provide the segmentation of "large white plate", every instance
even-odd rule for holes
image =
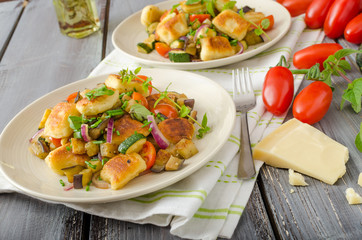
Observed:
[[[114,47],[136,61],[148,65],[158,67],[178,69],[200,69],[217,67],[242,61],[251,57],[267,49],[277,43],[288,31],[291,23],[291,18],[289,12],[281,5],[275,1],[267,0],[238,0],[236,5],[239,7],[247,5],[268,15],[273,14],[275,20],[275,24],[272,30],[268,31],[271,41],[267,40],[266,42],[252,46],[242,54],[220,59],[202,62],[180,63],[175,63],[171,62],[167,59],[162,57],[155,51],[149,54],[138,53],[136,45],[138,42],[142,42],[148,37],[144,27],[140,21],[141,11],[137,12],[126,19],[116,27],[112,35],[112,42]],[[174,5],[180,2],[179,0],[175,1],[166,1],[156,5],[161,9],[169,9]]]
[[[40,198],[64,202],[80,202],[93,203],[114,201],[131,198],[158,190],[174,183],[192,174],[206,163],[226,142],[231,132],[235,118],[235,107],[230,96],[221,86],[205,77],[192,73],[168,69],[142,69],[141,74],[153,77],[153,85],[164,90],[172,81],[169,91],[177,91],[195,99],[195,107],[198,111],[198,116],[200,120],[204,113],[207,113],[209,125],[213,130],[201,140],[194,140],[199,152],[195,156],[185,161],[184,167],[180,171],[147,174],[132,180],[122,190],[105,190],[92,187],[90,191],[76,190],[64,191],[59,182],[60,178],[67,182],[66,178],[56,174],[48,167],[44,161],[31,154],[28,149],[29,143],[28,141],[37,129],[38,124],[45,109],[53,106],[64,99],[71,93],[77,90],[95,87],[97,83],[105,82],[106,75],[84,79],[65,86],[54,91],[35,101],[19,113],[6,127],[0,137],[0,159],[4,163],[0,164],[0,168],[9,181],[27,194]]]

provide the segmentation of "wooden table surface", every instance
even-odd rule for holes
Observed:
[[[60,34],[52,1],[48,0],[31,0],[25,5],[22,0],[6,1],[0,0],[0,108],[2,112],[0,119],[0,127],[1,131],[18,112],[36,99],[61,86],[86,77],[108,53],[114,49],[111,42],[111,35],[116,26],[124,19],[148,4],[160,2],[160,0],[96,0],[101,22],[101,31],[83,39],[73,39]],[[345,197],[345,188],[352,187],[362,195],[362,188],[357,185],[357,178],[362,169],[361,153],[354,147],[354,139],[359,130],[362,115],[354,113],[348,103],[343,110],[339,110],[341,95],[347,84],[341,77],[333,77],[335,87],[334,99],[326,116],[315,126],[337,141],[348,147],[350,154],[346,173],[333,187],[306,176],[309,187],[293,187],[288,183],[288,171],[265,166],[261,168],[254,190],[236,229],[232,239],[362,239],[362,205],[349,205]],[[169,228],[150,225],[141,225],[94,216],[59,205],[45,203],[39,200],[16,193],[0,194],[0,239],[155,239],[180,239],[169,234]],[[347,57],[353,68],[347,75],[354,79],[361,76],[353,57]],[[356,49],[358,46],[347,42],[343,39],[337,39],[343,47]],[[325,42],[335,42],[326,37]],[[302,87],[306,86],[310,82],[304,81]],[[289,193],[292,187],[295,193]],[[289,112],[288,119],[293,116]]]

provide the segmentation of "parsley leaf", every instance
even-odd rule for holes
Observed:
[[[195,136],[199,139],[201,139],[205,134],[211,130],[211,128],[207,126],[207,123],[208,121],[206,113],[205,113],[202,120],[201,127],[198,131],[199,134]]]

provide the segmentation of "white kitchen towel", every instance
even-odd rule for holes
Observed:
[[[195,239],[215,239],[219,237],[231,238],[254,187],[256,177],[247,181],[239,180],[236,176],[238,157],[237,153],[240,142],[240,116],[237,116],[235,126],[225,146],[203,167],[195,173],[181,181],[166,188],[143,196],[127,200],[104,204],[76,204],[60,203],[69,207],[95,215],[115,219],[139,223],[149,223],[161,226],[171,225],[171,233],[184,238]],[[285,115],[276,117],[266,111],[261,98],[261,91],[265,75],[269,68],[276,65],[283,54],[288,60],[295,51],[310,45],[321,42],[324,36],[322,30],[306,30],[303,15],[293,19],[291,27],[286,36],[271,48],[246,61],[215,69],[193,70],[191,72],[205,76],[217,82],[232,94],[231,79],[231,71],[236,68],[249,67],[253,81],[253,85],[257,99],[257,106],[248,113],[249,130],[252,146],[283,123]],[[134,69],[140,66],[146,67],[135,62],[117,50],[113,50],[92,72],[89,76],[94,76],[118,71],[124,68]],[[0,192],[22,192],[9,183],[0,170]],[[295,92],[299,87],[303,76],[299,75],[295,77]],[[258,173],[263,163],[256,161],[256,168]]]

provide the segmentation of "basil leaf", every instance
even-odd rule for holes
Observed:
[[[362,128],[362,123],[361,121],[360,129],[359,133],[357,135],[355,140],[355,144],[357,148],[361,153],[362,151],[362,132],[361,134]]]
[[[352,107],[356,113],[359,113],[361,111],[361,107],[362,87],[362,78],[358,78],[360,79],[355,79],[352,83],[348,84],[348,88],[343,93],[341,102],[340,107],[342,109],[345,102],[345,101],[349,101],[350,102]]]
[[[74,130],[79,130],[81,127],[82,122],[83,124],[83,118],[79,116],[69,116],[68,119],[69,124],[70,122],[70,127]]]
[[[146,120],[147,120],[147,116],[152,114],[147,108],[140,104],[135,104],[131,106],[130,110],[130,114],[132,118],[138,121],[142,122]]]

